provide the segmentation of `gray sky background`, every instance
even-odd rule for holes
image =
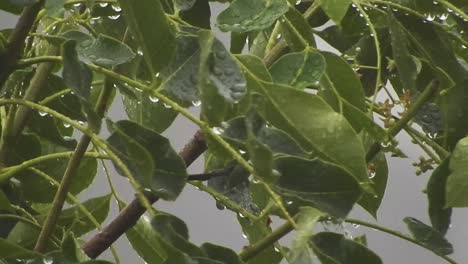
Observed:
[[[389,167],[389,178],[387,192],[378,215],[378,224],[408,234],[406,227],[402,220],[406,216],[415,217],[424,222],[429,223],[427,212],[427,201],[426,196],[423,192],[430,174],[415,176],[415,169],[411,164],[421,155],[421,151],[411,143],[407,135],[401,133],[398,137],[400,143],[399,147],[410,157],[406,159],[388,157]],[[208,242],[220,244],[238,251],[249,242],[242,237],[242,232],[233,212],[226,210],[221,211],[217,209],[213,198],[188,184],[182,194],[175,202],[159,202],[154,205],[156,209],[171,213],[185,221],[189,228],[192,241],[197,244]],[[346,230],[353,236],[366,233],[370,248],[376,252],[383,259],[384,263],[444,263],[443,260],[428,251],[402,240],[377,231],[361,227],[356,228],[350,225],[345,225]],[[468,219],[468,209],[455,209],[453,213],[452,227],[448,232],[447,238],[455,246],[455,253],[451,256],[461,263],[465,263],[463,259],[468,259],[468,251],[464,251],[468,240],[468,229],[465,224]],[[173,126],[164,133],[171,141],[174,148],[179,150],[188,141],[196,130],[196,126],[191,123],[183,117],[178,117]],[[125,238],[121,238],[116,244],[122,263],[145,263],[133,251]],[[91,188],[81,195],[82,200],[109,193],[109,189],[103,173],[100,172]],[[133,190],[127,180],[113,172],[113,178],[122,197],[127,201],[133,200],[134,195]],[[117,97],[109,115],[114,121],[126,118],[121,102]],[[13,27],[16,21],[15,17],[0,11],[0,29]],[[360,208],[355,208],[350,217],[373,222],[372,218]],[[189,168],[190,173],[201,173],[203,168],[203,163],[200,159]],[[212,13],[218,13],[225,7],[221,4],[212,4]],[[330,50],[329,45],[318,39],[320,49]],[[118,212],[116,204],[113,204],[111,215],[108,220],[112,219]],[[228,45],[226,35],[221,34],[217,31],[218,37]],[[292,235],[281,240],[286,246],[290,243]],[[280,219],[274,218],[274,227],[283,223]],[[110,254],[106,253],[106,258],[110,258]],[[194,113],[199,110],[193,109]]]

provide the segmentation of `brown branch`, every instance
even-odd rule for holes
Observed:
[[[44,0],[41,0],[36,3],[24,9],[15,27],[10,35],[8,39],[7,49],[5,53],[1,58],[0,67],[0,88],[14,70],[18,61],[21,57],[25,41],[34,24],[36,18],[44,3]]]
[[[189,181],[206,181],[217,177],[221,177],[229,175],[233,170],[234,168],[234,166],[229,166],[229,167],[218,170],[213,171],[206,173],[197,174],[193,174],[189,175],[188,180]]]
[[[111,246],[115,241],[129,229],[134,226],[140,217],[145,213],[146,210],[137,197],[132,202],[125,207],[114,220],[99,233],[82,246],[83,251],[91,258],[94,259]],[[179,154],[183,159],[188,167],[191,164],[205,151],[207,147],[203,135],[201,131],[197,131],[189,143],[183,148]],[[146,197],[151,204],[156,202],[159,198],[154,195],[146,192]]]

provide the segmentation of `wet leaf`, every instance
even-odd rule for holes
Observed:
[[[124,15],[132,34],[137,40],[143,53],[144,58],[148,66],[153,77],[168,65],[174,54],[175,50],[175,33],[164,11],[160,1],[144,0],[123,0],[119,2],[122,8]]]
[[[134,172],[134,177],[146,188],[150,189],[153,193],[166,200],[175,200],[182,190],[186,182],[187,174],[184,161],[181,158],[172,148],[169,141],[164,137],[151,130],[130,121],[125,120],[114,123],[112,127],[115,130],[108,140],[111,145],[120,152],[117,154],[122,158],[126,164]],[[135,159],[140,156],[143,159]],[[144,172],[142,174],[137,172]]]
[[[320,218],[324,214],[317,209],[310,207],[301,207],[297,217],[297,227],[295,236],[293,240],[292,246],[290,250],[289,262],[294,264],[307,263],[311,263],[312,261],[313,254],[309,244],[309,241],[314,234],[315,225]]]
[[[301,90],[309,86],[317,86],[322,76],[325,72],[326,64],[325,60],[321,54],[319,53],[308,50],[296,53],[290,53],[283,56],[271,66],[270,71],[272,77],[275,82],[292,86]]]
[[[405,217],[404,221],[415,239],[422,243],[437,254],[448,255],[453,253],[453,248],[451,244],[436,230],[429,226],[414,218],[410,217]]]
[[[445,235],[449,228],[451,222],[452,208],[448,207],[445,207],[446,201],[446,192],[447,180],[450,174],[449,165],[450,158],[447,158],[434,170],[429,180],[427,185],[428,211],[431,222],[433,228],[437,230],[443,235]]]
[[[315,252],[323,264],[340,264],[351,263],[374,264],[379,264],[383,263],[380,257],[366,247],[352,240],[346,239],[343,235],[329,232],[321,232],[313,237],[311,241]]]
[[[90,91],[92,79],[92,73],[85,64],[78,59],[78,55],[76,49],[77,42],[73,40],[69,40],[63,44],[63,71],[62,75],[65,83],[80,99],[86,102],[89,100],[90,95]]]
[[[349,173],[339,166],[323,161],[318,158],[311,160],[302,159],[297,157],[282,157],[275,160],[275,169],[279,172],[280,176],[275,185],[275,189],[284,196],[297,199],[336,217],[345,217],[349,213],[353,206],[359,199],[362,193],[359,185],[353,177]]]
[[[217,18],[217,26],[223,31],[243,32],[247,31],[260,30],[264,29],[270,26],[280,17],[287,12],[288,8],[287,1],[283,0],[260,0],[256,1],[242,0],[234,0],[228,8],[220,13]]]

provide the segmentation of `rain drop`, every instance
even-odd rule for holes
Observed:
[[[43,117],[47,115],[47,113],[45,112],[39,111],[39,115]]]
[[[137,54],[142,56],[143,54],[142,50],[138,49],[137,52]]]
[[[63,123],[64,127],[67,128],[71,127],[71,124],[67,123]]]
[[[353,227],[357,229],[358,228],[361,226],[358,224],[352,224]]]
[[[239,150],[240,155],[241,154],[245,154],[247,152],[243,150]]]
[[[245,214],[244,216],[243,214],[239,212],[238,215],[240,218],[245,218]]]
[[[288,205],[292,205],[293,203],[293,201],[287,201],[286,204]]]
[[[112,9],[117,12],[121,12],[122,11],[121,7],[116,5],[112,5]]]
[[[280,34],[278,34],[276,37],[277,41],[278,40],[283,36]]]
[[[120,14],[116,14],[118,15],[108,16],[109,19],[113,20],[117,20],[120,16]]]
[[[296,6],[300,4],[301,4],[301,0],[297,0],[295,3]]]
[[[373,179],[376,175],[376,172],[372,171],[373,172],[369,172],[368,177],[369,179]]]
[[[225,132],[224,131],[221,127],[213,127],[212,130],[215,134],[220,135]]]
[[[155,74],[155,78],[157,78],[157,80],[160,76],[160,72],[158,72]]]
[[[276,252],[280,252],[280,250],[276,247],[274,247],[274,249]]]
[[[192,100],[192,105],[196,107],[200,106],[201,105],[201,101],[199,100],[194,100],[193,102]]]
[[[281,172],[277,171],[279,170],[273,169],[272,172],[273,176],[278,177],[282,176],[281,175]]]
[[[165,103],[163,104],[165,108],[169,109],[173,107]]]
[[[432,22],[430,21],[434,21],[435,17],[435,16],[431,14],[428,14],[425,16],[427,21]]]
[[[356,47],[355,51],[358,52],[362,51],[361,50],[361,47]]]
[[[242,233],[242,237],[246,239],[247,239],[247,235],[244,233]]]
[[[461,47],[462,49],[466,49],[468,47],[462,44]]]
[[[151,95],[150,94],[149,98],[151,102],[155,103],[159,102],[159,98],[155,97]]]
[[[448,18],[449,14],[448,13],[444,13],[440,15],[439,18],[440,20],[444,21]]]
[[[102,6],[103,8],[108,6],[108,3],[101,3],[99,4],[101,8]]]
[[[80,8],[81,4],[82,3],[77,3],[73,5],[74,7],[79,8]]]
[[[229,128],[229,123],[225,122],[224,120],[223,122],[220,123],[222,124],[220,124],[223,129],[225,129]]]

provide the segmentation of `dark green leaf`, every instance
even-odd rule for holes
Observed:
[[[307,150],[317,152],[318,155],[341,165],[353,175],[359,182],[364,189],[371,192],[372,188],[367,173],[366,165],[364,159],[364,148],[360,139],[353,129],[343,116],[337,113],[319,97],[290,87],[265,83],[261,83],[257,89],[268,99],[264,106],[258,108],[267,121],[279,128],[284,130],[300,142],[301,146]]]
[[[367,237],[364,233],[363,235],[358,236],[352,239],[356,242],[364,246],[367,246],[368,242],[367,244]]]
[[[369,165],[369,177],[373,180],[374,186],[375,194],[364,193],[358,203],[367,211],[373,216],[377,219],[377,212],[380,206],[386,191],[388,175],[388,166],[386,158],[383,153],[379,153],[373,161]]]
[[[76,49],[76,41],[70,40],[63,44],[63,71],[62,75],[65,83],[81,100],[87,102],[90,96],[90,90],[92,79],[92,73],[85,64],[84,64],[78,59],[78,55]]]
[[[229,31],[242,32],[256,30],[261,30],[266,28],[273,24],[275,21],[288,11],[287,1],[283,0],[260,0],[256,1],[242,0],[236,0],[231,3],[229,7],[218,15],[217,20],[217,26],[223,31]]]
[[[194,26],[206,29],[209,29],[211,25],[210,22],[211,12],[209,2],[208,0],[196,0],[194,5],[193,5],[191,9],[185,11],[181,11],[180,13],[180,17],[185,21]]]
[[[62,135],[61,129],[64,128],[62,123],[56,120],[55,118],[44,113],[37,113],[31,114],[30,118],[28,121],[28,129],[33,133],[37,135],[42,139],[46,139],[55,144],[62,146],[68,150],[73,149],[76,145],[76,140],[68,136]]]
[[[242,262],[236,252],[235,252],[230,249],[213,244],[209,243],[204,243],[201,247],[201,249],[205,252],[208,257],[214,260],[218,260],[224,264],[241,264]]]
[[[205,253],[199,248],[193,244],[188,241],[189,237],[187,227],[183,221],[179,219],[174,216],[166,214],[160,214],[153,218],[151,223],[153,227],[159,234],[159,235],[165,242],[178,250],[187,254],[190,256],[195,256],[204,257]]]
[[[346,239],[343,235],[329,232],[321,232],[313,237],[311,241],[315,252],[323,264],[342,264],[351,263],[374,264],[379,264],[383,263],[380,257],[366,247],[352,240]]]
[[[181,158],[172,148],[169,141],[164,137],[151,130],[130,121],[123,120],[118,122],[113,125],[114,132],[108,140],[112,146],[119,151],[119,155],[133,171],[137,172],[141,170],[144,174],[135,173],[134,176],[144,187],[149,189],[163,199],[170,200],[175,200],[182,190],[186,181],[187,175],[184,161]],[[141,150],[147,154],[143,155],[143,163],[139,165],[135,164],[136,160],[134,155],[138,155],[135,151]],[[139,166],[146,166],[140,169]],[[139,164],[142,160],[138,160]]]
[[[2,258],[12,258],[19,259],[17,258],[29,259],[38,257],[39,255],[38,253],[25,249],[20,246],[2,238],[0,238],[0,253]]]
[[[417,66],[415,60],[410,53],[408,46],[410,45],[403,27],[393,16],[389,16],[389,26],[392,45],[393,54],[393,58],[395,61],[399,76],[405,90],[406,89],[413,90],[415,87],[415,83],[418,72]]]
[[[255,73],[255,76],[259,78],[264,81],[271,82],[273,80],[271,75],[264,63],[259,57],[251,55],[247,55],[241,54],[243,55],[236,55],[235,57],[241,64],[245,66],[244,72],[247,69],[253,73]]]
[[[8,198],[2,190],[0,190],[0,210],[9,210],[11,209],[11,205],[9,200]]]
[[[276,190],[285,196],[307,203],[331,215],[339,217],[344,217],[349,213],[353,206],[359,199],[362,193],[359,185],[353,177],[344,169],[334,164],[323,161],[318,158],[311,160],[302,159],[297,157],[282,157],[275,160],[275,169],[279,172],[280,176],[275,186]]]
[[[309,242],[310,238],[314,235],[314,229],[315,225],[320,218],[324,214],[313,207],[301,207],[297,217],[297,227],[295,236],[290,251],[290,255],[288,261],[293,264],[306,263],[312,263],[312,252],[309,246]]]
[[[427,187],[427,194],[429,207],[428,209],[429,215],[433,228],[439,231],[443,235],[445,235],[450,225],[451,219],[452,209],[449,207],[445,207],[446,201],[446,191],[447,179],[450,173],[449,166],[449,158],[447,158],[434,170],[428,182]]]
[[[13,4],[9,1],[0,1],[0,10],[2,10],[11,13],[16,14],[20,14],[22,10],[22,8],[18,6]]]
[[[281,24],[281,29],[282,35],[285,39],[288,44],[293,51],[300,51],[304,50],[308,46],[315,47],[316,45],[314,36],[314,32],[311,27],[311,26],[304,17],[297,9],[290,7],[284,18],[280,20]]]
[[[345,15],[348,9],[351,2],[350,0],[320,0],[320,3],[322,8],[325,12],[335,23],[339,24]]]
[[[454,150],[450,158],[449,167],[451,174],[447,177],[445,207],[468,207],[468,196],[466,195],[468,187],[468,175],[467,177],[468,169],[468,136],[460,140],[456,145]]]
[[[19,6],[23,7],[32,5],[38,1],[36,0],[6,0],[13,4]]]
[[[147,96],[143,93],[140,92],[136,94],[136,98],[131,98],[133,97],[123,95],[122,100],[125,107],[125,110],[130,120],[137,123],[142,126],[146,127],[158,133],[164,132],[173,122],[179,113],[170,108],[165,107],[164,104],[159,102],[154,98]]]
[[[405,217],[404,221],[415,239],[422,243],[427,247],[433,251],[438,254],[444,255],[448,255],[453,253],[453,248],[451,244],[443,237],[443,235],[433,228],[412,217]]]
[[[73,232],[75,236],[80,237],[85,234],[93,230],[95,226],[91,220],[85,215],[81,211],[77,206],[76,206],[63,210],[58,221],[58,225],[62,226],[68,229],[69,228],[71,232]],[[110,202],[112,195],[107,195],[90,199],[84,202],[83,205],[99,223],[104,222],[108,215],[110,206]]]
[[[139,43],[145,60],[149,68],[153,78],[169,63],[173,56],[175,49],[175,34],[164,11],[160,1],[144,0],[121,0],[119,2],[122,8],[124,15],[132,33]]]
[[[163,263],[166,258],[166,253],[164,249],[161,245],[158,236],[157,232],[152,228],[151,224],[146,216],[140,218],[136,224],[130,229],[126,233],[126,235],[133,248],[137,252],[139,256],[145,260],[149,264],[158,264]]]
[[[317,86],[322,76],[325,72],[326,65],[325,60],[319,53],[308,50],[305,51],[296,53],[290,53],[282,57],[275,63],[271,66],[270,71],[274,81],[278,83],[290,85],[299,89],[303,89],[309,86]]]
[[[8,159],[9,164],[16,165],[28,160],[35,158],[41,155],[41,147],[39,138],[36,136],[30,134],[28,135],[20,135],[17,141],[13,150],[9,156]]]

